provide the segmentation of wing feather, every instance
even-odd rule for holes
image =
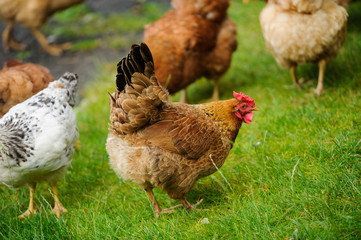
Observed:
[[[212,144],[220,139],[221,135],[218,125],[214,121],[209,118],[202,112],[195,109],[191,109],[188,111],[182,111],[183,109],[176,108],[169,111],[166,108],[162,115],[163,119],[158,122],[151,125],[142,130],[138,134],[139,136],[147,140],[152,144],[161,148],[184,156],[190,159],[197,159],[202,156],[205,152],[209,150]]]

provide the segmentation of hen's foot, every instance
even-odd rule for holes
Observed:
[[[155,213],[156,219],[158,219],[161,214],[165,214],[174,213],[174,209],[176,209],[178,205],[170,208],[160,210],[162,209],[155,209],[154,207],[154,211]]]
[[[71,48],[72,44],[70,43],[63,43],[65,44],[57,45],[52,45],[44,46],[44,50],[50,54],[50,55],[57,56],[61,55],[61,53],[65,50],[67,50]]]
[[[75,146],[74,144],[75,149],[79,150],[81,147],[81,143],[79,139],[78,139],[75,144]]]
[[[58,190],[56,185],[52,185],[54,186],[51,186],[52,192],[54,199],[54,206],[53,211],[55,215],[59,218],[60,218],[61,214],[67,211],[61,203],[58,196]]]
[[[24,219],[36,214],[36,210],[35,208],[31,209],[30,208],[28,209],[22,214],[17,217],[20,219]]]
[[[195,207],[199,206],[203,201],[203,199],[202,199],[196,203],[197,204],[191,205],[185,198],[181,200],[183,206],[187,208],[189,210],[193,210],[198,211],[200,210]]]
[[[55,204],[54,208],[53,209],[54,214],[59,218],[60,218],[62,213],[68,212],[67,209],[64,208],[61,204],[59,205],[60,204]]]
[[[175,209],[182,207],[186,207],[188,210],[192,210],[199,211],[199,209],[195,208],[203,202],[203,199],[202,199],[198,202],[196,204],[192,205],[185,199],[182,199],[182,204],[180,204],[173,206],[172,207],[161,210],[162,209],[154,209],[156,213],[156,218],[160,217],[158,216],[164,213],[173,213]]]
[[[24,50],[26,46],[24,45],[26,44],[19,43],[11,39],[8,43],[8,47],[3,48],[7,51],[8,51],[10,47],[12,49],[18,51]]]
[[[29,204],[28,209],[24,213],[19,216],[18,217],[18,218],[23,219],[27,217],[30,217],[31,215],[35,215],[36,211],[36,208],[34,206],[34,197],[36,186],[36,184],[34,183],[30,183],[32,184],[29,184],[30,195],[29,196]]]
[[[323,87],[316,87],[318,88],[314,89],[314,93],[319,96],[321,96],[322,95],[324,91]]]

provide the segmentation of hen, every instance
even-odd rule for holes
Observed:
[[[115,95],[110,95],[111,108],[110,119],[111,123],[107,140],[106,148],[110,158],[110,163],[117,174],[125,180],[130,180],[140,185],[146,192],[153,205],[157,218],[162,212],[169,212],[169,209],[162,210],[153,194],[152,188],[158,188],[164,190],[172,199],[180,199],[183,205],[189,209],[196,209],[186,199],[187,194],[199,178],[210,175],[223,165],[243,122],[250,124],[254,115],[252,111],[257,110],[253,99],[241,93],[233,93],[235,98],[228,100],[196,105],[190,105],[183,103],[169,103],[167,92],[158,82],[154,72],[154,65],[152,55],[146,44],[133,45],[130,54],[118,63],[118,70]]]
[[[300,86],[296,73],[297,65],[309,62],[318,63],[319,67],[319,74],[317,87],[315,91],[316,95],[321,95],[324,89],[323,83],[326,64],[335,57],[345,40],[346,34],[347,13],[344,8],[338,5],[332,0],[301,0],[297,1],[287,0],[270,0],[260,14],[260,21],[267,46],[273,54],[277,62],[282,66],[290,69],[294,83],[298,86]]]
[[[84,1],[85,0],[56,0],[58,1],[50,0],[0,0],[0,18],[4,19],[7,23],[7,26],[2,34],[2,41],[4,50],[6,51],[10,48],[16,50],[23,50],[26,46],[16,42],[12,39],[11,32],[15,23],[19,23],[30,29],[30,30],[42,47],[46,52],[52,55],[60,55],[65,50],[69,49],[71,46],[70,42],[60,45],[50,45],[45,36],[41,33],[40,29],[50,16],[57,12],[65,9]]]
[[[50,71],[46,68],[37,64],[31,63],[23,63],[17,60],[10,60],[4,63],[4,68],[0,72],[0,117],[2,117],[10,108],[19,103],[22,102],[48,86],[49,82],[53,81],[53,77],[51,76]]]
[[[228,18],[227,13],[230,0],[172,0],[173,9],[167,12],[162,18],[155,22],[146,26],[144,34],[144,41],[149,47],[153,54],[155,65],[155,71],[159,82],[168,89],[171,94],[185,88],[199,78],[204,76],[215,80],[214,86],[213,99],[218,100],[219,94],[218,83],[218,79],[226,72],[230,65],[232,54],[237,49],[236,30],[236,25],[234,21]],[[186,89],[182,93],[182,101],[186,102]]]
[[[18,217],[23,218],[35,213],[34,202],[34,195],[36,184],[42,181],[46,181],[50,184],[55,202],[53,210],[57,217],[60,217],[61,213],[67,211],[58,199],[57,183],[58,179],[64,175],[67,167],[71,162],[71,157],[74,151],[74,145],[78,137],[75,114],[72,108],[75,102],[77,79],[76,74],[66,73],[59,79],[50,83],[48,87],[25,101],[15,106],[6,114],[0,120],[0,142],[2,149],[0,156],[0,182],[10,187],[17,188],[24,185],[28,185],[30,189],[30,199],[29,206],[26,212]]]

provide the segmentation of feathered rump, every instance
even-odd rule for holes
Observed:
[[[116,80],[116,91],[114,95],[110,95],[111,109],[110,119],[112,124],[110,128],[121,134],[125,134],[133,132],[141,128],[145,125],[157,121],[160,112],[164,103],[168,102],[168,93],[158,82],[154,73],[154,62],[150,51],[146,44],[142,43],[139,45],[133,45],[130,53],[118,63],[118,72]]]

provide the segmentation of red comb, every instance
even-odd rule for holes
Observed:
[[[234,91],[233,92],[233,96],[237,99],[241,101],[244,101],[254,105],[255,104],[254,100],[250,97],[240,92],[241,93],[238,93]]]

